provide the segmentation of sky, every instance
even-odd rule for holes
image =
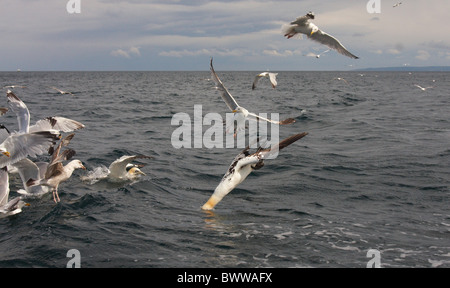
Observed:
[[[0,7],[0,71],[112,71],[208,71],[209,61],[213,56],[216,70],[243,71],[308,71],[349,70],[373,67],[409,66],[450,66],[450,0],[336,0],[331,1],[305,0],[286,1],[252,0],[237,1],[169,0],[1,0]],[[328,50],[325,46],[307,39],[286,39],[281,32],[281,26],[290,22],[312,10],[316,16],[314,22],[321,30],[334,36],[351,52],[361,59],[351,59],[331,50],[318,58],[309,56]],[[401,5],[392,7],[401,1]]]

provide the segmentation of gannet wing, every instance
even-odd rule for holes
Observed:
[[[109,167],[110,172],[109,176],[113,178],[122,178],[126,175],[127,171],[126,168],[128,164],[137,159],[148,159],[152,158],[152,157],[141,155],[130,155],[132,156],[125,155],[111,163]]]

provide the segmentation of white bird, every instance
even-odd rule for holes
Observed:
[[[105,179],[107,179],[113,182],[132,181],[136,180],[142,176],[147,175],[139,169],[145,166],[131,163],[137,159],[150,159],[153,157],[141,155],[124,155],[110,164],[109,168],[104,167],[99,167],[95,169],[82,178],[83,181],[89,181],[92,183]]]
[[[276,121],[262,117],[250,112],[246,109],[238,105],[236,101],[233,97],[225,87],[217,75],[213,67],[213,60],[211,57],[210,68],[212,75],[212,79],[216,85],[216,89],[221,92],[221,96],[224,101],[231,111],[235,114],[237,122],[238,130],[243,128],[245,125],[245,119],[250,119],[258,121],[260,120],[269,122],[274,124],[283,125],[295,123],[295,119],[291,118],[284,120],[280,121]]]
[[[334,37],[320,30],[316,25],[310,21],[315,18],[314,13],[310,12],[304,16],[299,17],[288,25],[283,25],[282,29],[283,35],[289,39],[299,34],[305,34],[310,39],[318,42],[325,45],[341,54],[349,57],[355,59],[359,58],[351,53]]]
[[[26,88],[26,86],[18,85],[5,85],[7,86],[3,86],[3,88],[9,88],[7,89],[12,88],[10,89],[19,88]]]
[[[27,186],[26,184],[29,179],[34,179],[39,180],[45,178],[45,174],[49,163],[43,162],[34,162],[27,158],[25,158],[18,162],[12,165],[12,166],[19,174],[23,184],[24,189],[17,190],[17,194],[18,193],[24,196],[28,197],[32,196],[33,197],[41,196],[51,191],[50,187],[46,186],[36,185],[38,186]]]
[[[86,169],[80,160],[74,160],[70,162],[64,166],[61,161],[69,160],[75,155],[75,151],[71,149],[68,149],[60,153],[61,148],[68,145],[75,134],[69,134],[66,138],[62,139],[53,154],[51,160],[48,165],[44,178],[40,179],[29,179],[26,184],[28,187],[36,185],[42,185],[46,186],[51,187],[53,194],[54,203],[61,202],[58,193],[58,188],[61,183],[69,179],[72,175],[75,169],[81,169],[86,170]]]
[[[417,87],[423,91],[426,91],[427,89],[434,88],[432,86],[428,87],[423,87],[419,85],[416,84],[413,86]]]
[[[343,81],[347,84],[349,84],[347,80],[343,78],[339,77],[335,77],[337,78],[334,78],[334,80]]]
[[[63,95],[70,94],[68,95],[73,95],[73,93],[66,91],[60,89],[53,86],[48,87],[51,88],[57,91],[61,94]]]
[[[237,186],[244,181],[249,174],[254,170],[257,170],[263,167],[265,159],[270,159],[273,153],[277,153],[282,149],[309,134],[305,132],[303,133],[297,134],[287,138],[271,148],[264,149],[260,147],[255,153],[251,154],[249,152],[249,147],[248,147],[235,157],[228,170],[215,190],[209,199],[202,207],[203,210],[211,210],[229,193]]]
[[[260,78],[267,77],[268,77],[271,83],[272,87],[272,88],[276,88],[277,84],[276,76],[279,74],[277,73],[264,72],[255,76],[252,86],[252,90],[254,90],[256,88],[258,81],[259,83]]]
[[[53,145],[54,141],[60,137],[59,131],[54,130],[47,131],[43,131],[30,133],[20,134],[12,134],[6,137],[6,138],[0,145],[0,167],[3,167],[11,165],[29,156],[32,157],[46,153],[51,145]]]
[[[44,119],[37,121],[34,125],[30,126],[30,118],[31,118],[29,110],[24,102],[11,91],[8,89],[7,94],[8,104],[11,110],[16,114],[19,128],[18,133],[24,133],[35,132],[39,131],[56,130],[63,132],[72,132],[81,129],[85,128],[85,125],[77,121],[63,117],[48,117]]]
[[[9,195],[10,191],[9,184],[9,176],[6,167],[0,169],[0,218],[2,218],[17,214],[22,212],[22,207],[29,204],[26,203],[19,197],[9,200]]]
[[[401,2],[399,2],[393,5],[394,8],[399,6],[403,3]]]
[[[311,52],[306,55],[307,56],[312,57],[316,57],[318,60],[321,56],[321,55],[326,53],[330,51],[330,49],[329,49],[327,50],[326,50],[318,54],[313,53]]]

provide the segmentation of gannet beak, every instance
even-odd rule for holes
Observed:
[[[217,197],[211,196],[209,200],[202,206],[202,210],[211,210],[216,206],[219,201],[220,203],[220,201]]]
[[[2,152],[2,154],[8,157],[10,157],[10,153],[6,151],[4,152]]]

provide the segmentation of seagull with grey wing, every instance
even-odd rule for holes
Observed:
[[[237,130],[241,130],[245,125],[245,119],[251,119],[257,121],[266,121],[274,124],[283,125],[291,124],[295,122],[295,119],[291,118],[286,119],[281,121],[277,121],[270,119],[265,118],[248,111],[247,109],[239,105],[234,98],[223,84],[216,73],[213,67],[213,60],[211,57],[210,68],[212,75],[212,79],[216,85],[216,89],[221,92],[221,96],[224,101],[230,110],[235,113],[235,117],[237,124]]]
[[[294,21],[289,24],[283,25],[282,29],[283,35],[289,39],[299,34],[301,35],[304,34],[310,39],[325,45],[343,55],[355,59],[360,58],[351,53],[343,46],[339,40],[332,36],[319,29],[315,24],[310,21],[315,18],[313,11],[306,14],[306,15],[299,17]]]

